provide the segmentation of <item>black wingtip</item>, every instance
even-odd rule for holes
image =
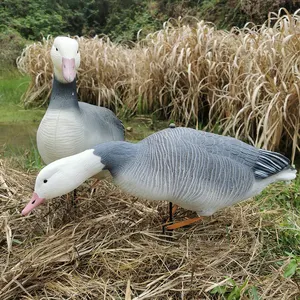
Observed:
[[[254,173],[256,178],[259,179],[263,179],[275,174],[287,168],[291,168],[289,159],[283,155],[279,153],[274,152],[265,150],[259,150],[260,154],[256,163],[254,167]]]

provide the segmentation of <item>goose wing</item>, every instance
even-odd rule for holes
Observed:
[[[90,141],[92,146],[96,144],[114,140],[117,141],[124,140],[125,131],[123,123],[120,121],[112,111],[106,108],[88,104],[88,103],[79,102],[79,106],[81,111],[85,128],[86,135]]]
[[[197,147],[201,152],[206,153],[213,159],[214,157],[227,158],[233,163],[237,163],[242,167],[251,169],[255,178],[258,179],[263,179],[280,172],[285,169],[290,168],[290,160],[281,154],[275,152],[259,149],[254,147],[234,138],[192,129],[190,128],[176,127],[178,128],[167,129],[160,132],[160,134],[150,136],[148,142],[152,143],[152,140],[157,140],[158,144],[164,145],[165,144],[171,144],[175,147],[179,147],[184,151],[184,145],[192,145]]]

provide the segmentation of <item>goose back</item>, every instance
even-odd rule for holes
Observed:
[[[270,181],[260,178],[256,178],[257,163],[262,155],[261,150],[235,139],[186,128],[176,128],[163,130],[146,138],[135,146],[137,150],[133,159],[124,159],[127,163],[122,162],[122,168],[118,167],[114,171],[116,183],[128,192],[147,199],[171,201],[187,209],[197,211],[200,216],[210,215],[222,208],[246,199],[260,192]],[[288,159],[282,168],[288,165]],[[269,176],[274,175],[270,172]]]

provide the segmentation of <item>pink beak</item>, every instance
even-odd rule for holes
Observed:
[[[37,195],[38,194],[34,192],[31,200],[22,211],[22,215],[25,216],[35,208],[44,202],[45,198],[41,198]]]
[[[70,59],[66,58],[62,58],[62,68],[63,76],[66,81],[70,83],[73,82],[76,76],[75,64],[75,60],[74,58]]]

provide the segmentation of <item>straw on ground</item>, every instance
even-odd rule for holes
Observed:
[[[7,161],[1,161],[1,170],[0,217],[2,230],[0,263],[1,267],[0,289],[1,299],[125,299],[213,299],[222,299],[222,292],[240,294],[244,300],[255,292],[263,299],[296,299],[300,292],[296,277],[284,278],[284,271],[290,260],[282,249],[294,248],[292,244],[285,245],[280,244],[290,236],[297,245],[297,229],[299,238],[299,215],[294,215],[292,208],[288,212],[274,202],[268,210],[266,203],[284,192],[289,197],[291,202],[296,200],[296,188],[294,184],[290,186],[275,185],[263,198],[243,203],[219,212],[212,217],[204,219],[202,223],[195,226],[174,232],[173,237],[161,234],[161,224],[167,215],[166,204],[162,202],[146,202],[124,194],[110,183],[103,180],[97,190],[90,190],[88,183],[83,185],[78,192],[79,196],[75,206],[64,198],[55,199],[51,206],[44,205],[28,218],[21,217],[20,211],[31,194],[35,176],[21,172],[10,167],[11,163]],[[181,209],[176,217],[180,219],[194,214]],[[287,225],[286,218],[293,219],[295,229],[291,229],[292,225]]]

